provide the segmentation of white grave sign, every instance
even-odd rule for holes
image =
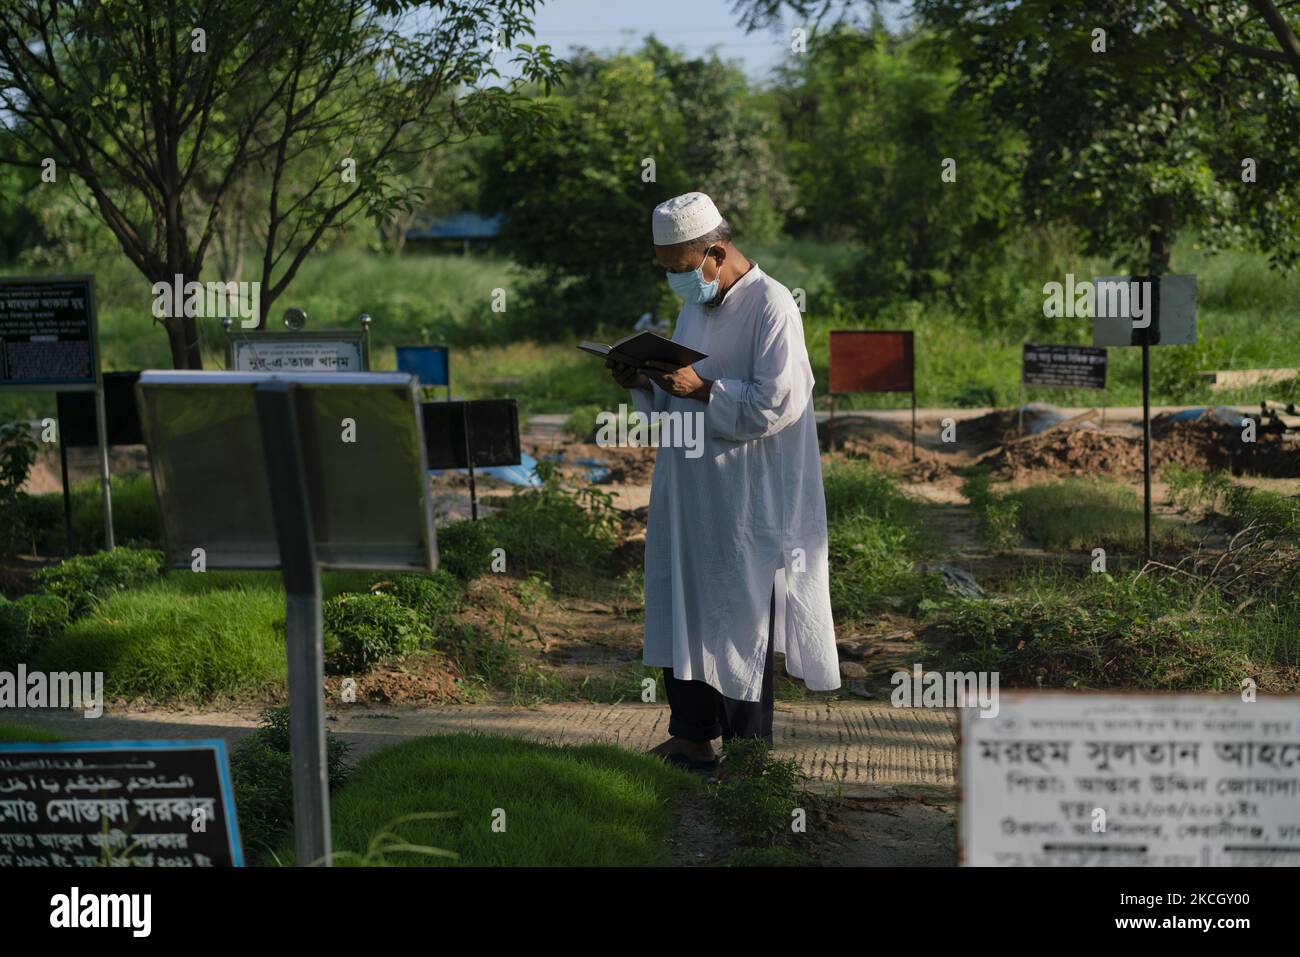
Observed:
[[[232,357],[230,371],[251,372],[356,372],[365,370],[362,347],[359,337],[354,340],[340,339],[336,340],[296,338],[288,333],[262,338],[234,338],[231,343]]]
[[[995,718],[981,718],[976,709],[962,709],[960,757],[961,804],[959,848],[963,864],[981,866],[1300,866],[1300,698],[1261,699],[1248,704],[1233,696],[1002,692]]]

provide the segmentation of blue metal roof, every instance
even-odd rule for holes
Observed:
[[[407,240],[420,240],[445,239],[454,240],[495,238],[500,233],[502,214],[496,214],[491,217],[485,217],[473,212],[466,211],[437,219],[429,223],[413,227],[406,232]]]

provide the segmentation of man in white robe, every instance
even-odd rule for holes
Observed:
[[[688,193],[656,206],[652,219],[656,258],[684,303],[672,338],[708,356],[682,369],[651,362],[642,370],[608,361],[615,380],[630,390],[637,412],[696,415],[704,439],[658,449],[653,477],[646,542],[644,663],[663,668],[671,712],[670,739],[653,750],[678,765],[704,770],[715,766],[714,738],[757,737],[772,743],[772,652],[784,652],[786,670],[815,690],[832,690],[841,685],[829,599],[825,503],[812,398],[813,382],[799,310],[788,290],[745,257],[731,241],[730,228],[704,193]]]

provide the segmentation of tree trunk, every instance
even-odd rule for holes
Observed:
[[[1149,232],[1148,274],[1156,276],[1164,275],[1170,272],[1174,221],[1174,200],[1172,196],[1163,195],[1156,198],[1153,204],[1150,234]]]
[[[203,368],[201,351],[199,345],[197,323],[195,318],[183,315],[178,317],[169,317],[163,321],[167,331],[174,369],[184,369],[199,370]]]

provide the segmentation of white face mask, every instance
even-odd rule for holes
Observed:
[[[711,281],[705,281],[702,275],[702,267],[713,247],[709,246],[705,251],[700,266],[693,270],[685,272],[666,272],[667,281],[673,291],[687,303],[703,304],[712,300],[717,294],[720,282],[720,276]]]

